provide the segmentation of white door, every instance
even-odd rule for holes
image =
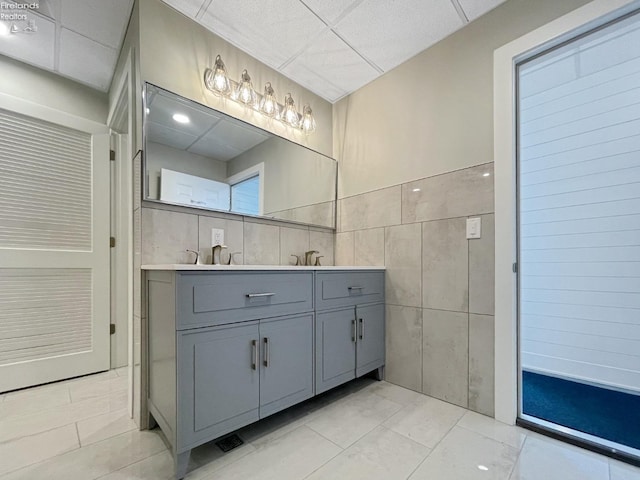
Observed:
[[[109,139],[105,126],[48,110],[30,106],[14,107],[18,104],[0,99],[0,107],[9,105],[9,109],[0,108],[0,392],[109,369],[109,158]]]

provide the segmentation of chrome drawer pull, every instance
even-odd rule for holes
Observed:
[[[359,319],[360,325],[360,333],[359,337],[362,341],[364,338],[364,322],[362,318]]]
[[[251,341],[252,349],[252,362],[251,367],[253,370],[257,370],[258,356],[257,340],[253,340]]]
[[[352,286],[348,287],[348,290],[364,290],[364,287],[362,286]]]
[[[264,337],[264,356],[263,365],[266,367],[270,366],[269,365],[269,356],[270,358],[269,349],[269,344],[268,337]]]
[[[273,296],[276,294],[271,292],[269,293],[252,293],[246,294],[246,297],[250,298],[269,297]]]
[[[354,319],[351,321],[352,325],[352,342],[357,342],[357,334],[356,329],[357,331],[356,320]]]

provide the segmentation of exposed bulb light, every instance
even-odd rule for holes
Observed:
[[[261,112],[270,117],[274,117],[278,116],[279,112],[279,107],[276,99],[275,94],[270,82],[266,82],[264,90],[264,94],[259,106]]]
[[[235,96],[237,100],[247,105],[253,106],[256,102],[256,97],[255,92],[252,85],[251,79],[246,69],[242,71],[241,79],[235,92]]]
[[[489,177],[490,175],[491,174],[487,172],[483,174],[483,177]]]
[[[273,89],[270,82],[265,83],[264,96],[254,90],[250,77],[246,69],[243,70],[239,83],[229,79],[224,63],[219,55],[217,55],[213,67],[206,69],[204,73],[204,83],[206,88],[215,94],[243,105],[254,111],[283,123],[288,126],[301,131],[308,135],[314,133],[316,128],[316,121],[313,115],[310,105],[305,105],[301,115],[297,110],[291,94],[286,95],[283,105],[278,103]],[[190,120],[185,115],[186,123]],[[174,120],[180,122],[175,115]]]
[[[292,126],[299,126],[300,119],[298,113],[295,109],[294,101],[290,93],[288,93],[284,101],[284,109],[282,113],[281,118],[284,122]]]
[[[419,188],[414,188],[413,187],[412,192],[419,192],[422,190]]]
[[[213,69],[206,68],[204,78],[205,84],[208,89],[215,93],[226,94],[230,92],[230,83],[224,63],[219,55],[217,55],[215,61]]]
[[[305,105],[303,108],[302,118],[300,122],[300,126],[302,130],[305,134],[310,134],[314,132],[316,127],[316,123],[312,113],[312,110],[309,105]]]
[[[478,465],[478,469],[482,471],[487,471],[490,469],[484,465]]]
[[[190,122],[190,121],[189,117],[183,114],[177,113],[172,116],[173,120],[177,122],[182,124],[186,124]]]

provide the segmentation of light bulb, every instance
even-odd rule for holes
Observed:
[[[300,123],[299,115],[295,109],[294,101],[290,93],[288,93],[284,101],[284,109],[281,116],[281,119],[288,124],[292,126],[299,127],[299,121]]]
[[[305,134],[310,134],[314,132],[316,127],[316,122],[312,114],[312,110],[309,105],[305,105],[303,108],[302,118],[300,122],[300,126]]]
[[[205,84],[208,89],[215,93],[228,93],[230,89],[230,83],[225,66],[219,54],[217,55],[215,61],[213,69],[206,69],[204,78]]]
[[[279,113],[279,107],[276,99],[275,94],[270,82],[267,82],[264,90],[264,94],[259,107],[261,112],[270,117],[276,117]]]
[[[246,69],[244,69],[241,78],[236,91],[235,98],[239,101],[247,105],[255,106],[255,100],[256,96],[251,81],[251,79]]]

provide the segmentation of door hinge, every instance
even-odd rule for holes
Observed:
[[[110,247],[113,248],[116,246],[116,241],[115,237],[111,236],[113,237],[110,237]]]
[[[116,333],[116,324],[110,324],[110,335],[112,335]]]
[[[116,153],[115,150],[110,150],[110,161],[115,161],[116,157]]]
[[[513,273],[517,273],[518,271],[518,264],[514,262],[512,265],[512,269]]]

